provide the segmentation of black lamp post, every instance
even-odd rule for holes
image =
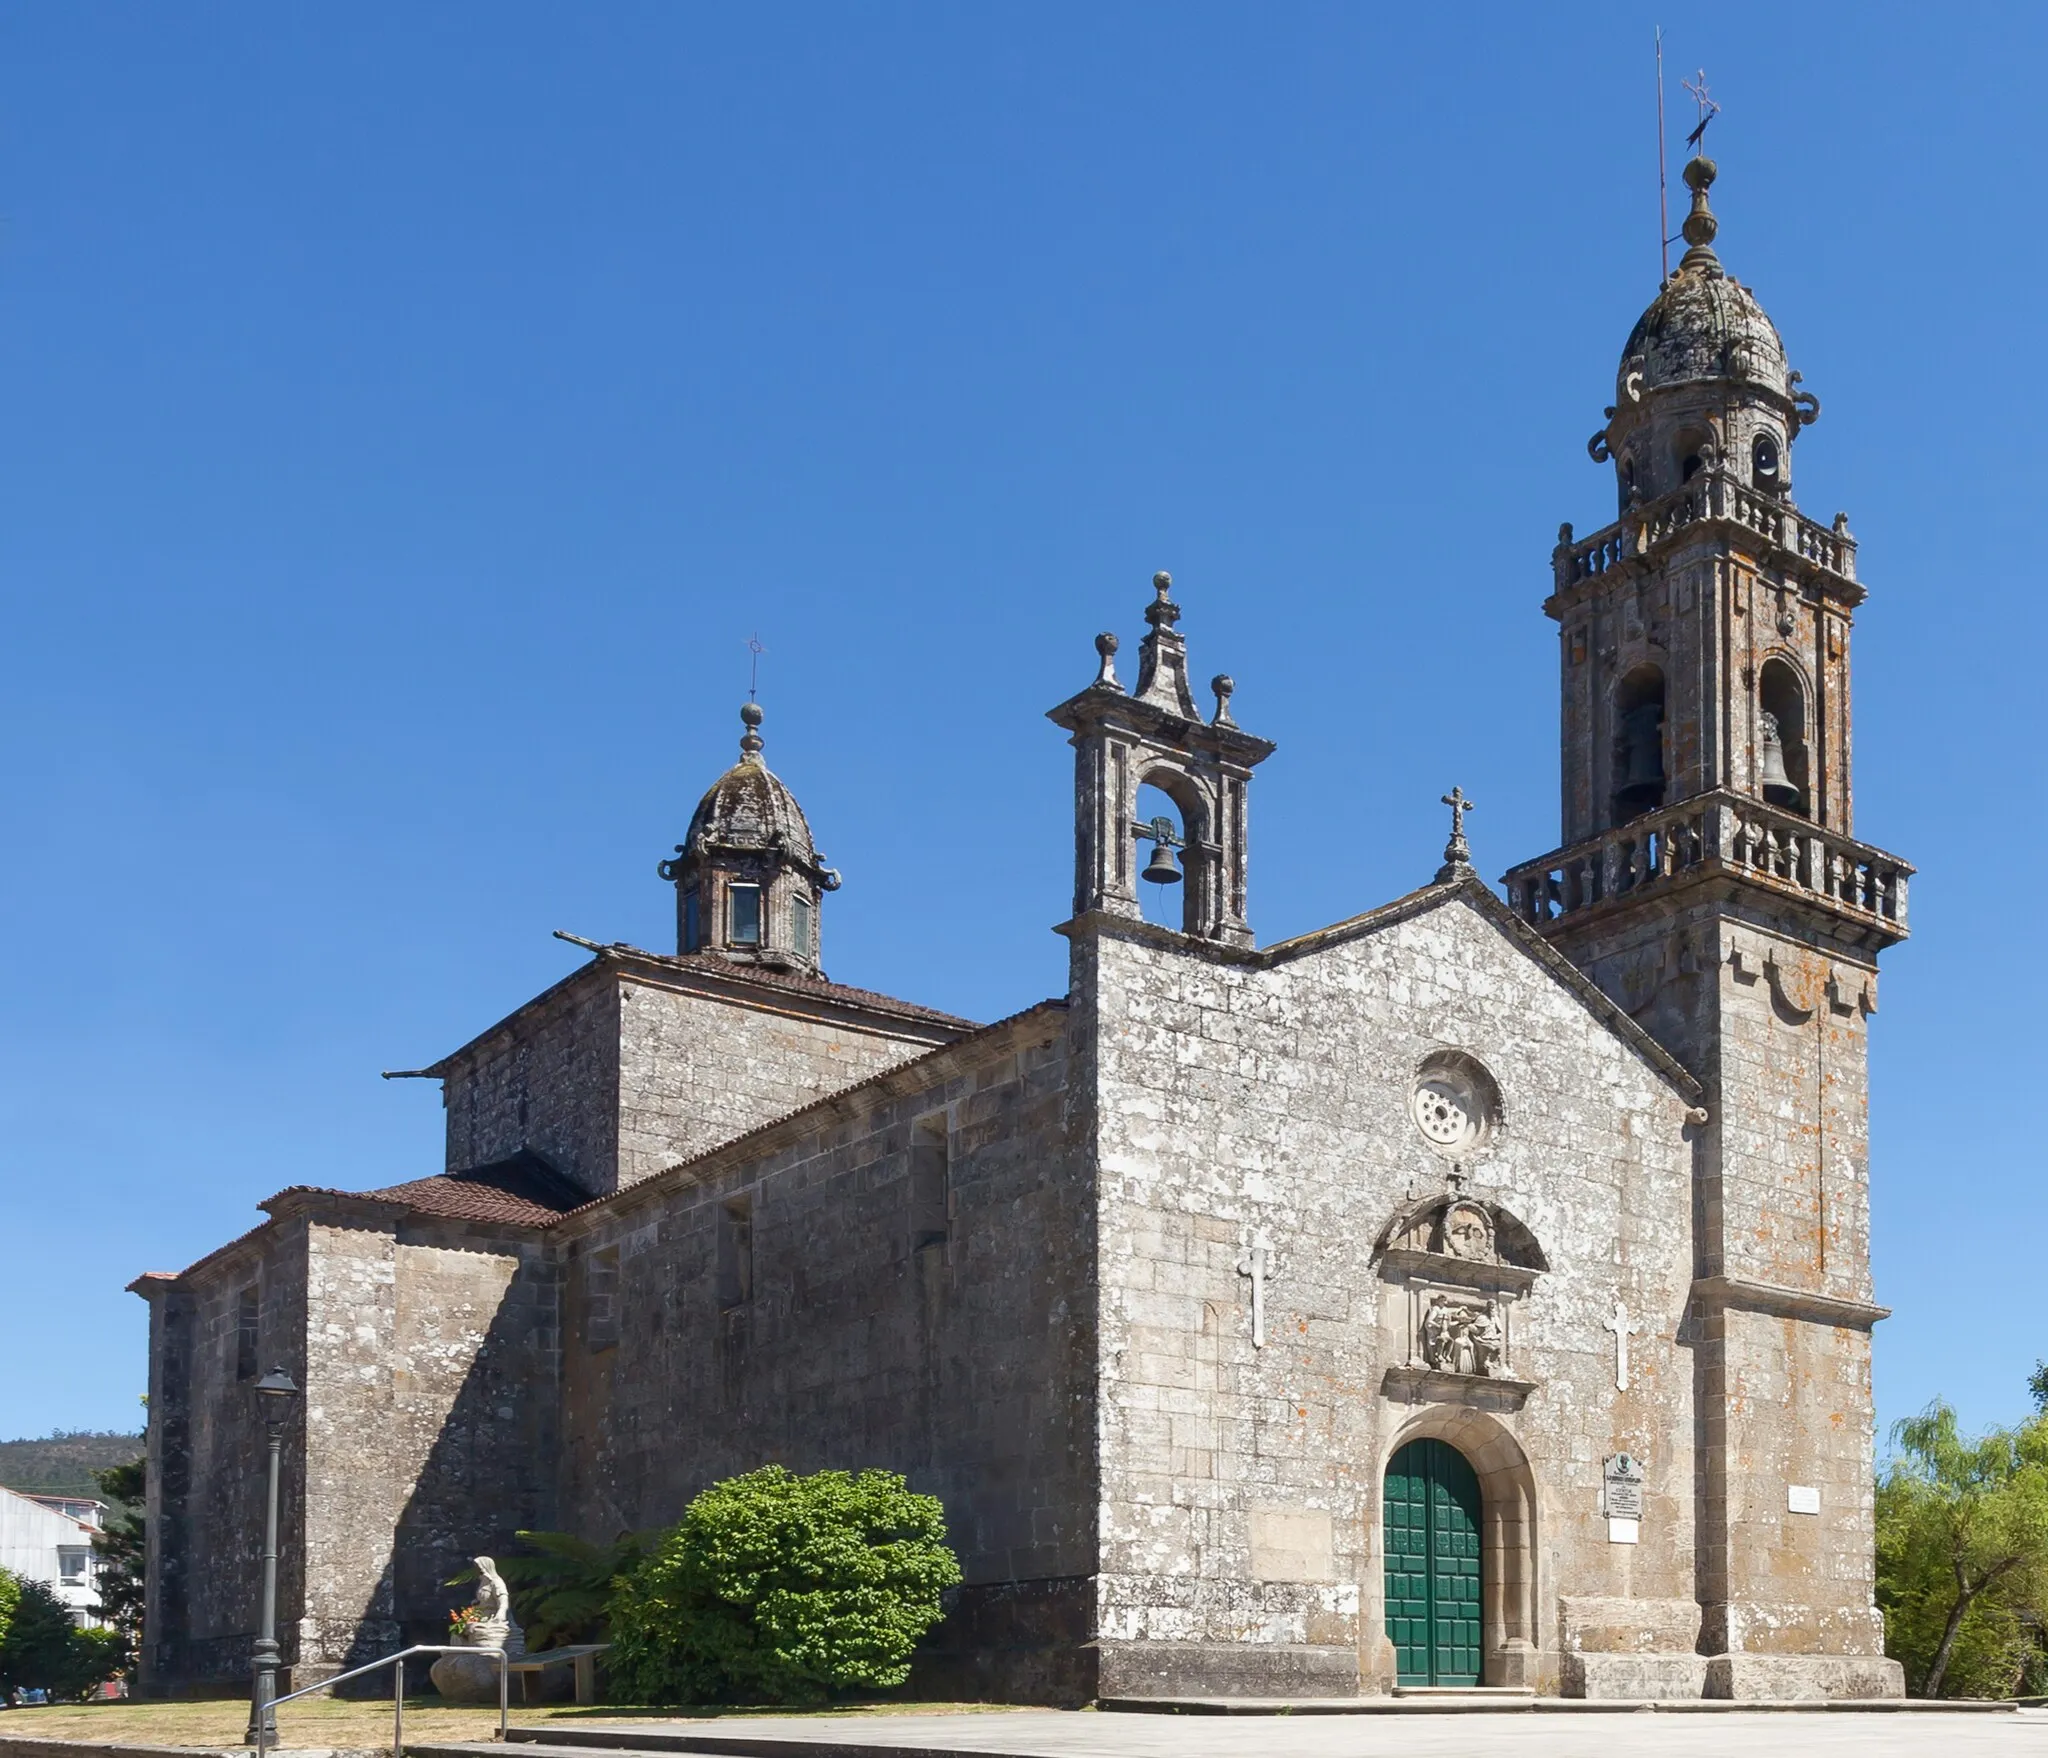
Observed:
[[[283,1433],[290,1400],[300,1391],[283,1367],[274,1367],[257,1381],[254,1389],[262,1401],[268,1429],[268,1476],[259,1634],[254,1647],[252,1703],[246,1741],[253,1747],[274,1746],[276,1739],[274,1704],[279,1659],[276,1620],[280,1466]]]

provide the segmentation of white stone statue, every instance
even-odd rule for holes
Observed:
[[[481,1556],[474,1559],[480,1582],[471,1618],[458,1630],[450,1632],[450,1643],[461,1648],[503,1649],[511,1661],[525,1657],[524,1633],[513,1618],[509,1591],[491,1556]],[[498,1665],[495,1655],[452,1653],[439,1656],[430,1670],[435,1688],[450,1702],[496,1702],[499,1688]]]

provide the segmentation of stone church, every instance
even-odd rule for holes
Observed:
[[[185,1271],[137,1281],[151,1313],[148,1685],[239,1687],[254,1630],[263,1433],[250,1382],[279,1363],[302,1385],[286,1437],[284,1655],[297,1683],[442,1631],[462,1562],[534,1527],[601,1537],[668,1524],[706,1483],[763,1464],[893,1468],[942,1499],[966,1576],[912,1689],[1052,1702],[1171,1696],[1305,1697],[1485,1686],[1600,1697],[1847,1697],[1899,1693],[1873,1597],[1872,1425],[1865,1058],[1879,951],[1906,936],[1907,864],[1852,837],[1850,626],[1865,593],[1845,518],[1815,524],[1792,498],[1794,444],[1819,413],[1768,317],[1715,254],[1710,161],[1692,162],[1685,255],[1627,338],[1593,459],[1613,466],[1618,516],[1586,538],[1561,529],[1544,610],[1558,627],[1563,845],[1488,885],[1471,868],[1457,791],[1445,863],[1422,889],[1308,934],[1260,946],[1248,918],[1249,791],[1274,746],[1234,721],[1227,676],[1198,694],[1168,577],[1159,575],[1134,667],[1103,634],[1094,679],[1049,713],[1075,751],[1075,872],[1068,991],[985,1026],[826,979],[819,952],[837,876],[764,750],[759,709],[661,872],[677,897],[677,951],[590,944],[588,963],[425,1070],[445,1095],[445,1168],[368,1193],[292,1187],[264,1201],[262,1224]],[[1143,919],[1139,883],[1178,879],[1179,930]],[[1139,819],[1141,785],[1170,796],[1178,818]]]

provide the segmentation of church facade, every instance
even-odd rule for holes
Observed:
[[[1328,1696],[1464,1686],[1628,1698],[1898,1695],[1874,1600],[1866,1044],[1880,950],[1905,936],[1908,866],[1851,836],[1849,625],[1863,595],[1846,520],[1815,525],[1791,498],[1792,443],[1817,414],[1765,313],[1715,256],[1709,161],[1693,161],[1687,252],[1629,338],[1594,457],[1615,467],[1618,519],[1552,555],[1562,698],[1563,846],[1489,886],[1471,868],[1455,789],[1451,843],[1431,884],[1345,922],[1262,948],[1247,919],[1249,784],[1274,747],[1234,723],[1227,676],[1198,696],[1166,575],[1128,683],[1105,634],[1094,680],[1051,712],[1075,751],[1076,855],[1068,992],[985,1026],[828,981],[819,960],[825,902],[837,885],[790,790],[765,766],[759,709],[662,874],[677,892],[677,952],[614,946],[432,1068],[448,1110],[444,1170],[370,1193],[287,1188],[253,1231],[185,1271],[135,1283],[151,1306],[150,1567],[144,1683],[165,1690],[239,1685],[253,1635],[262,1435],[249,1383],[281,1363],[304,1389],[286,1439],[285,1656],[299,1684],[443,1630],[463,1560],[535,1527],[599,1537],[668,1524],[706,1483],[761,1464],[894,1468],[943,1501],[966,1576],[912,1689],[1024,1700]],[[1142,919],[1144,874],[1180,876],[1180,930]],[[1171,797],[1179,820],[1137,818],[1142,784]]]

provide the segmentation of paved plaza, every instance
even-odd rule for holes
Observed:
[[[1843,1758],[2048,1756],[2048,1709],[1998,1713],[1937,1711],[1589,1711],[1559,1709],[1545,1711],[1264,1716],[1198,1716],[1018,1710],[982,1714],[720,1719],[604,1729],[586,1725],[571,1744],[533,1743],[531,1758],[592,1758],[592,1746],[609,1733],[624,1747],[736,1755],[845,1754],[847,1758],[964,1758],[1242,1758],[1275,1753],[1291,1758],[1497,1758],[1723,1758],[1802,1758],[1839,1754]],[[435,1748],[447,1758],[466,1752],[488,1758],[492,1747]]]

